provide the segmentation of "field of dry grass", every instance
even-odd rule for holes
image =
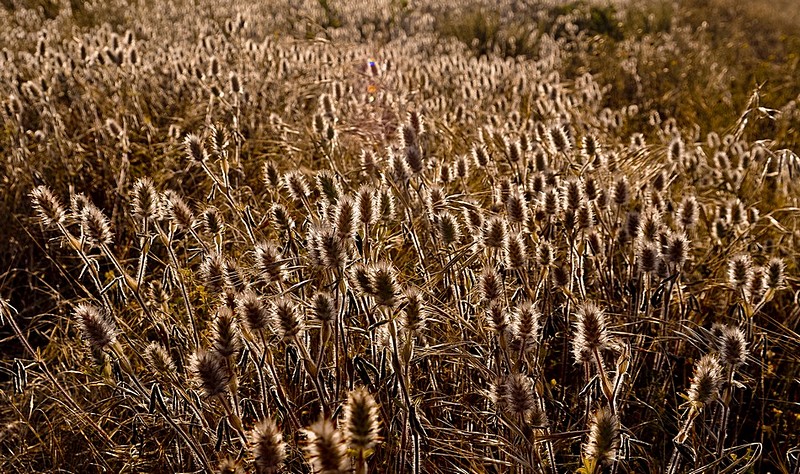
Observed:
[[[284,0],[222,4],[209,0],[169,2],[2,0],[0,6],[0,267],[0,472],[445,473],[800,473],[800,141],[799,16],[791,1],[522,1]]]

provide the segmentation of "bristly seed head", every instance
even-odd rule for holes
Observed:
[[[269,311],[264,303],[253,290],[249,289],[238,295],[236,302],[236,310],[239,318],[251,332],[255,332],[267,328],[270,322],[270,315]]]
[[[608,408],[602,407],[593,414],[589,435],[588,443],[584,446],[584,452],[586,457],[595,461],[597,466],[601,466],[615,459],[620,440],[619,437],[619,421],[616,415],[611,412]]]
[[[744,332],[740,328],[733,326],[725,326],[720,329],[717,344],[721,361],[732,368],[735,368],[745,363],[748,355],[747,343]]]
[[[324,474],[344,474],[347,470],[347,464],[346,445],[343,441],[341,435],[330,420],[325,419],[321,419],[305,431],[307,438],[307,444],[305,448],[306,456],[315,473]]]
[[[250,440],[250,451],[258,474],[274,474],[280,471],[285,460],[287,446],[283,439],[283,434],[272,418],[265,418],[255,425],[249,436]]]
[[[701,408],[716,400],[723,383],[723,378],[722,369],[718,357],[714,354],[705,354],[696,364],[694,370],[694,374],[691,385],[688,391],[688,398],[690,403],[697,408]]]
[[[587,301],[578,307],[576,314],[577,320],[575,328],[575,337],[573,343],[573,353],[576,363],[586,363],[592,360],[594,352],[603,350],[611,340],[608,334],[606,319],[604,312],[598,306],[592,302]]]
[[[90,304],[82,303],[77,306],[74,313],[84,340],[94,349],[101,350],[115,342],[118,331],[112,320],[102,314],[98,308]]]
[[[88,203],[83,209],[81,215],[81,227],[83,234],[91,245],[109,245],[112,241],[113,237],[108,219],[95,205]]]
[[[380,427],[378,408],[372,395],[365,388],[358,388],[350,393],[345,409],[343,422],[346,439],[351,450],[366,456],[375,448],[380,441],[379,431]]]
[[[40,185],[31,192],[33,206],[37,213],[43,225],[47,227],[54,227],[64,223],[66,218],[66,213],[60,202],[46,186]]]
[[[295,304],[287,297],[283,297],[275,302],[272,309],[273,320],[276,325],[276,331],[281,338],[285,341],[289,341],[299,334],[299,332],[303,329],[304,323],[302,315],[298,310]]]
[[[223,356],[214,351],[200,350],[193,354],[190,361],[190,371],[196,382],[203,392],[204,396],[209,398],[226,393],[232,376],[227,363]]]

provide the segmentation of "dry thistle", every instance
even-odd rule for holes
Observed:
[[[272,418],[266,418],[256,424],[250,434],[250,451],[258,474],[274,474],[280,472],[286,456],[286,444],[283,440],[283,435]]]
[[[144,352],[145,359],[153,370],[154,371],[159,374],[166,375],[170,375],[174,374],[176,369],[174,361],[168,351],[159,343],[155,342],[151,342],[146,348]]]
[[[372,395],[364,388],[357,388],[349,394],[348,401],[345,407],[343,424],[346,440],[350,449],[355,452],[357,457],[367,457],[380,441],[379,431],[380,427],[378,408]]]
[[[720,360],[731,368],[736,368],[745,363],[748,355],[747,343],[744,332],[740,328],[733,326],[723,326],[719,331],[717,343]]]
[[[394,269],[389,263],[382,261],[371,267],[369,273],[370,284],[376,305],[391,307],[395,305],[396,299],[400,292],[400,288],[397,282],[396,273]]]
[[[273,320],[276,325],[276,331],[281,338],[285,341],[289,341],[299,334],[303,327],[303,322],[302,315],[298,310],[295,304],[288,297],[282,297],[273,304],[272,311]]]
[[[752,260],[749,255],[744,254],[740,254],[733,257],[728,264],[728,276],[729,282],[734,289],[741,291],[745,291],[747,285],[751,278],[753,270]]]
[[[190,371],[196,383],[202,391],[204,396],[209,398],[227,393],[228,389],[228,385],[232,376],[227,363],[223,356],[216,352],[212,351],[199,350],[192,355],[189,365]]]
[[[90,304],[82,303],[75,307],[74,314],[77,321],[84,340],[89,344],[92,349],[99,350],[104,349],[115,342],[118,331],[114,323],[106,316],[104,316],[98,308]]]
[[[577,308],[576,316],[577,318],[575,329],[575,337],[573,343],[573,353],[576,363],[587,363],[592,360],[594,353],[603,350],[608,344],[610,340],[608,333],[605,314],[595,303],[586,301]]]
[[[97,245],[109,245],[112,241],[113,237],[108,219],[97,207],[89,202],[83,209],[81,213],[81,229],[89,244]]]
[[[327,324],[331,324],[336,318],[338,311],[336,303],[331,295],[326,292],[317,292],[312,298],[311,310],[314,317],[324,325]]]
[[[227,305],[222,305],[218,310],[213,323],[213,347],[222,357],[231,357],[238,353],[242,345],[238,326],[232,310]]]
[[[619,432],[619,421],[616,415],[611,412],[608,408],[602,407],[595,411],[592,417],[588,442],[584,447],[584,456],[588,460],[595,466],[599,467],[613,461],[616,457],[620,441]]]
[[[47,227],[54,227],[59,225],[63,225],[66,219],[66,213],[63,207],[59,201],[46,186],[40,185],[31,192],[33,206],[39,217],[43,225]]]
[[[502,296],[503,290],[502,282],[499,275],[493,266],[487,265],[484,269],[480,277],[480,289],[483,300],[490,303]]]
[[[307,438],[307,444],[305,448],[306,456],[315,473],[324,474],[344,474],[348,469],[346,455],[346,446],[342,439],[341,435],[330,420],[325,419],[321,419],[305,431]]]
[[[149,178],[141,178],[136,181],[133,188],[132,203],[132,214],[134,218],[144,221],[148,221],[154,219],[158,213],[158,202],[159,204],[158,194],[152,182]]]
[[[258,296],[254,291],[248,289],[237,296],[236,303],[236,310],[239,318],[251,332],[256,332],[268,327],[270,322],[270,313],[263,301]]]
[[[687,396],[691,405],[699,409],[714,401],[718,398],[723,381],[722,369],[718,357],[713,354],[706,354],[695,365],[693,378]]]

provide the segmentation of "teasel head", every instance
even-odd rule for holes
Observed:
[[[416,336],[422,340],[425,339],[427,321],[429,312],[422,292],[415,288],[408,288],[403,293],[404,305],[402,311],[403,317],[402,322],[402,326],[405,332],[412,336]]]
[[[604,241],[596,231],[592,231],[587,234],[586,240],[589,248],[594,256],[601,255],[603,254],[605,246]]]
[[[555,152],[565,153],[569,151],[572,147],[571,141],[566,129],[566,126],[554,126],[550,131],[550,135]]]
[[[355,203],[356,211],[358,218],[358,222],[364,225],[370,225],[374,224],[377,217],[375,210],[375,189],[368,185],[362,185],[356,193]]]
[[[317,189],[319,189],[320,195],[324,197],[328,204],[335,205],[339,200],[342,194],[341,185],[332,171],[328,170],[322,170],[316,174],[315,178]]]
[[[311,194],[305,176],[298,171],[293,171],[284,175],[283,180],[284,187],[288,192],[290,197],[298,203],[302,203]]]
[[[74,314],[83,338],[93,350],[100,351],[112,344],[116,341],[116,337],[119,331],[114,323],[108,316],[103,314],[100,309],[90,304],[82,303],[75,307]]]
[[[307,444],[305,448],[306,457],[312,467],[313,472],[321,474],[344,474],[348,472],[347,453],[346,451],[347,447],[341,435],[330,420],[322,418],[305,431],[307,438]]]
[[[667,240],[666,251],[664,252],[664,256],[669,263],[679,267],[683,265],[688,258],[689,245],[689,241],[683,233],[674,232],[667,236]]]
[[[490,387],[489,397],[498,412],[508,412],[507,399],[508,389],[507,376],[497,376]]]
[[[637,242],[637,262],[641,271],[645,273],[651,273],[655,271],[660,257],[659,247],[655,243],[640,239]]]
[[[377,162],[378,160],[375,152],[370,150],[362,150],[360,157],[360,162],[362,170],[369,175],[374,175],[378,169]]]
[[[717,399],[724,380],[722,368],[718,357],[714,354],[706,354],[695,364],[693,377],[687,394],[690,404],[696,408],[699,409],[711,403]]]
[[[500,276],[492,265],[486,265],[480,277],[479,283],[481,295],[483,300],[489,303],[491,303],[503,296],[503,284]]]
[[[337,317],[338,311],[337,304],[333,297],[328,292],[316,292],[311,300],[311,312],[315,319],[323,325],[329,325],[333,323]]]
[[[202,228],[205,233],[212,236],[220,235],[224,231],[225,225],[224,218],[218,209],[212,206],[205,209],[201,216]]]
[[[519,350],[522,352],[530,352],[539,341],[541,333],[541,325],[540,327],[541,314],[533,305],[530,301],[524,301],[517,306],[513,314],[512,334],[516,343],[520,344]]]
[[[175,373],[176,367],[173,359],[165,347],[157,342],[151,342],[146,348],[144,352],[145,359],[152,370],[159,375],[171,376]]]
[[[239,328],[235,319],[233,311],[226,305],[221,305],[218,310],[212,326],[212,333],[213,349],[222,356],[227,358],[235,356],[240,350],[242,345]]]
[[[588,459],[593,460],[596,466],[601,466],[613,461],[617,457],[617,452],[620,442],[620,424],[618,418],[611,410],[606,407],[601,407],[593,413],[590,426],[588,442],[584,447],[584,456]]]
[[[349,197],[342,197],[335,206],[334,226],[336,230],[336,236],[341,240],[345,240],[352,237],[355,231],[356,213],[353,200]]]
[[[551,217],[556,215],[560,212],[561,208],[561,202],[560,197],[558,192],[555,188],[551,188],[543,193],[541,197],[541,204],[543,207],[546,214]]]
[[[290,341],[298,335],[304,328],[304,322],[302,314],[294,303],[287,297],[281,297],[272,304],[272,316],[275,332],[285,341]]]
[[[321,259],[318,263],[325,267],[332,269],[343,269],[347,261],[348,247],[347,242],[340,237],[334,228],[327,227],[310,231],[309,245],[315,246],[314,252]],[[312,254],[312,250],[309,250],[309,254]]]
[[[161,194],[161,200],[164,211],[164,215],[179,231],[187,232],[193,229],[195,224],[195,216],[190,206],[185,202],[181,196],[176,193],[170,192],[166,192]]]
[[[667,155],[668,160],[672,162],[677,162],[681,161],[684,155],[684,145],[683,141],[680,136],[675,136],[671,141],[668,146]]]
[[[514,163],[518,163],[522,159],[523,153],[518,141],[514,141],[506,139],[504,139],[505,145],[505,151],[506,155],[510,162]]]
[[[487,151],[485,145],[481,144],[474,144],[471,150],[471,153],[474,163],[477,168],[485,168],[488,164],[490,159]]]
[[[198,387],[202,390],[204,396],[209,398],[226,394],[232,377],[228,363],[223,356],[214,351],[207,351],[201,349],[194,353],[190,360],[189,368],[193,378]]]
[[[275,474],[281,471],[286,457],[287,446],[283,439],[283,434],[272,418],[265,418],[256,424],[250,433],[249,438],[249,450],[254,462],[257,474]]]
[[[359,262],[352,266],[349,272],[351,282],[351,286],[358,290],[361,296],[366,296],[374,294],[370,277],[369,267]]]
[[[397,298],[400,293],[400,287],[397,281],[396,271],[388,262],[382,261],[370,267],[369,272],[369,280],[375,302],[379,306],[393,307],[397,302]]]
[[[287,232],[295,227],[295,223],[288,211],[280,202],[274,202],[270,209],[270,212],[276,229]]]
[[[345,408],[343,423],[344,437],[351,451],[365,457],[371,453],[381,440],[379,433],[380,429],[379,410],[373,396],[365,388],[358,388],[350,392]]]
[[[216,474],[246,474],[242,461],[228,457],[225,457],[219,462]]]
[[[507,232],[507,227],[504,219],[494,216],[484,226],[482,234],[482,243],[485,248],[495,248],[499,249],[502,248]]]
[[[403,157],[398,156],[390,150],[388,158],[388,176],[396,183],[402,183],[407,182],[411,175],[411,171],[406,161]]]
[[[582,183],[576,179],[570,179],[565,183],[563,191],[564,197],[564,201],[568,209],[576,210],[584,203],[584,193],[582,187]]]
[[[612,201],[618,206],[622,207],[627,203],[630,196],[630,186],[628,182],[627,177],[623,176],[615,182],[615,183],[613,188],[611,192]]]
[[[228,147],[230,142],[230,136],[226,128],[223,124],[213,124],[209,127],[210,131],[210,139],[212,151],[218,156],[222,156]]]
[[[81,212],[81,229],[83,234],[89,243],[95,245],[107,245],[112,242],[113,236],[108,219],[94,204],[88,203]]]
[[[678,220],[684,229],[690,229],[696,224],[699,212],[697,200],[693,195],[685,195],[678,210]]]
[[[764,272],[764,268],[759,266],[755,266],[752,271],[745,290],[745,295],[748,301],[752,304],[758,303],[764,295],[766,288],[766,278]]]
[[[189,158],[195,162],[201,163],[208,160],[208,153],[202,139],[198,136],[194,134],[188,134],[184,140],[184,146],[186,154]]]
[[[555,251],[552,245],[549,241],[543,239],[540,240],[538,245],[536,251],[537,264],[541,267],[545,268],[550,267],[554,264],[555,260]]]
[[[651,208],[644,212],[640,220],[640,234],[642,238],[649,242],[655,242],[658,235],[662,227],[661,224],[661,217],[659,212]]]
[[[267,283],[274,281],[283,281],[285,278],[284,264],[280,249],[272,242],[260,242],[255,245],[254,261],[254,266],[258,276],[261,280]]]
[[[461,229],[457,218],[450,213],[446,211],[439,214],[436,223],[440,238],[442,243],[445,247],[458,242],[461,237]]]
[[[581,143],[581,150],[582,154],[588,158],[591,158],[598,154],[600,150],[599,144],[594,136],[589,133],[582,138]]]
[[[148,178],[139,178],[134,185],[131,201],[133,217],[142,221],[149,221],[155,219],[158,213],[158,202],[159,204],[158,194],[152,181]]]
[[[46,185],[40,185],[31,192],[31,196],[34,209],[37,213],[40,220],[45,227],[55,227],[59,225],[63,225],[66,220],[66,212],[59,201]]]
[[[576,224],[577,229],[582,230],[588,230],[594,226],[594,213],[590,205],[581,205],[577,210],[575,218]]]
[[[505,407],[507,412],[516,419],[526,423],[535,424],[532,422],[538,422],[541,416],[536,414],[540,411],[537,406],[534,394],[534,389],[533,380],[525,374],[516,373],[510,376],[506,379],[505,395]]]
[[[527,204],[523,195],[516,188],[509,195],[505,202],[508,221],[513,224],[524,224],[527,220],[528,211]]]
[[[528,262],[527,247],[522,233],[515,233],[513,234],[508,234],[503,249],[506,263],[509,268],[518,270],[522,270],[526,268]]]
[[[782,258],[774,257],[769,260],[769,261],[766,267],[766,281],[767,287],[773,290],[778,290],[782,289],[786,286],[785,275],[785,263]]]
[[[749,282],[752,276],[753,268],[752,260],[748,254],[740,254],[733,257],[728,264],[728,279],[731,286],[733,288],[740,291],[746,291],[748,282]]]
[[[749,352],[747,348],[747,341],[744,332],[739,328],[735,326],[723,326],[718,328],[717,343],[718,352],[720,361],[729,367],[734,369],[746,363]]]
[[[269,160],[264,163],[263,168],[263,178],[266,185],[276,191],[281,185],[281,175],[276,165],[273,161]]]
[[[200,272],[204,280],[205,285],[210,292],[214,293],[219,293],[223,290],[225,282],[225,266],[223,257],[220,254],[213,252],[206,256],[201,265]]]
[[[380,219],[386,221],[391,221],[395,219],[396,211],[395,198],[391,191],[388,187],[382,187],[379,192],[377,201],[378,203],[378,214]]]
[[[543,149],[540,148],[535,151],[534,156],[534,162],[536,171],[541,172],[545,172],[548,168],[548,158],[546,154]]]
[[[269,327],[270,321],[270,313],[267,307],[261,298],[252,290],[248,289],[237,296],[236,301],[236,312],[239,319],[251,332],[256,332]]]
[[[229,258],[224,260],[222,265],[225,284],[229,288],[234,290],[238,293],[245,291],[248,287],[248,281],[241,267],[232,259]]]
[[[592,360],[593,355],[595,351],[600,352],[608,346],[610,340],[607,327],[606,317],[602,309],[592,302],[586,301],[577,308],[576,316],[575,335],[573,342],[573,353],[576,363],[586,363]]]

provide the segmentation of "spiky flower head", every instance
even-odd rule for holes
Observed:
[[[350,393],[345,407],[343,425],[346,440],[351,450],[365,454],[369,454],[380,441],[379,431],[380,427],[378,408],[372,395],[365,388],[358,388]]]
[[[502,296],[503,288],[500,276],[492,265],[488,265],[484,268],[479,281],[482,298],[486,301],[491,303]]]
[[[607,328],[606,317],[603,311],[593,302],[587,301],[580,305],[577,310],[576,315],[577,319],[575,329],[575,337],[573,343],[573,354],[577,363],[586,363],[592,359],[594,351],[600,351],[606,347],[610,340]]]
[[[533,305],[530,301],[525,301],[518,305],[513,314],[513,320],[512,331],[515,343],[519,344],[519,350],[522,352],[528,352],[532,350],[539,341],[541,330],[540,322],[541,314]]]
[[[39,217],[43,225],[47,227],[54,227],[64,223],[66,218],[66,212],[61,204],[47,186],[40,185],[31,192],[33,206]]]
[[[81,230],[89,243],[98,246],[111,244],[113,237],[108,219],[93,203],[87,203],[81,213]]]
[[[391,307],[396,303],[396,299],[400,292],[400,288],[397,279],[395,270],[389,263],[382,261],[372,266],[369,273],[370,283],[375,301],[377,305]]]
[[[233,311],[227,305],[222,305],[218,310],[212,326],[213,336],[213,347],[218,353],[224,357],[231,357],[237,354],[241,348],[242,343],[241,341],[239,328],[236,322]]]
[[[720,361],[731,367],[735,368],[745,363],[748,355],[747,342],[744,332],[739,328],[735,326],[724,326],[719,329],[718,341],[717,342]]]
[[[740,290],[744,290],[748,282],[750,281],[753,270],[752,258],[746,254],[740,254],[735,256],[729,261],[728,268],[728,276],[729,282],[734,289]]]
[[[769,261],[766,267],[766,277],[767,285],[770,289],[777,290],[783,289],[786,285],[785,280],[785,262],[781,259],[777,257],[773,257]]]
[[[284,442],[282,433],[272,418],[265,418],[256,424],[250,433],[250,444],[249,448],[258,474],[273,474],[277,473],[281,470],[286,457],[286,443]]]
[[[698,408],[702,408],[717,399],[723,382],[723,374],[719,359],[715,354],[706,354],[696,363],[692,380],[688,393],[689,402],[694,406]]]
[[[284,297],[277,300],[273,305],[272,310],[273,320],[276,326],[276,331],[281,338],[286,341],[293,339],[303,329],[304,323],[301,313],[293,302],[288,297]]]
[[[584,446],[584,454],[587,459],[593,460],[596,466],[601,466],[609,462],[613,461],[616,455],[620,440],[619,431],[619,421],[616,415],[612,413],[610,409],[603,407],[595,411],[592,417],[590,428],[588,443]]]
[[[190,370],[195,382],[202,391],[204,396],[208,398],[225,394],[228,390],[228,385],[232,376],[230,372],[229,367],[224,357],[215,351],[211,351],[199,350],[192,355],[189,366]]]
[[[140,178],[135,182],[131,199],[132,213],[134,218],[143,221],[148,221],[153,219],[157,216],[159,199],[153,182],[148,178]]]
[[[184,142],[185,152],[189,158],[196,162],[205,162],[208,158],[208,153],[202,139],[198,136],[194,134],[189,134],[185,137]]]
[[[76,319],[84,340],[94,349],[101,350],[115,342],[118,331],[112,320],[102,313],[100,309],[88,303],[82,303],[75,307],[74,314]]]
[[[499,249],[502,248],[507,232],[506,221],[499,217],[492,217],[486,224],[483,230],[482,241],[483,246],[487,248],[495,248]]]
[[[175,372],[176,368],[173,360],[167,349],[157,342],[151,342],[146,348],[144,352],[145,359],[153,370],[157,373],[165,375],[172,374]]]
[[[317,320],[324,324],[329,324],[336,318],[338,311],[336,302],[330,294],[326,292],[317,292],[312,298],[312,304],[311,309],[312,313]]]
[[[258,275],[264,282],[281,281],[285,278],[284,271],[284,264],[280,249],[272,242],[261,242],[255,245],[255,267]]]
[[[305,448],[306,457],[311,465],[314,472],[321,474],[344,474],[347,470],[347,461],[346,446],[339,431],[336,429],[331,421],[323,418],[315,423],[305,431],[307,438],[307,444]]]
[[[423,294],[415,288],[409,288],[403,293],[405,304],[403,307],[403,328],[408,334],[420,336],[424,336],[429,310],[427,309]]]

